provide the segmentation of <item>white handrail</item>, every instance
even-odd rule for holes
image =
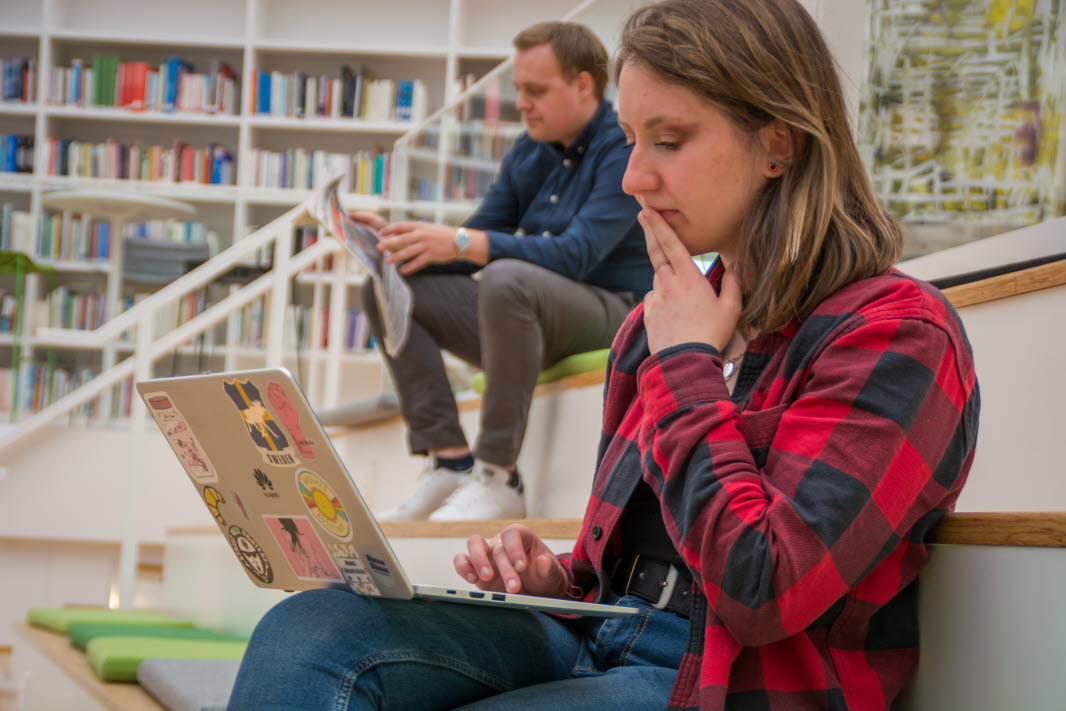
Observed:
[[[0,435],[0,462],[6,461],[10,454],[23,446],[46,427],[90,402],[133,375],[147,377],[154,362],[183,343],[206,332],[258,298],[271,294],[266,351],[268,365],[280,365],[282,353],[282,325],[292,277],[331,255],[343,260],[347,253],[341,243],[332,238],[321,240],[291,257],[293,225],[312,221],[306,201],[260,229],[93,331],[81,331],[57,328],[42,328],[37,331],[38,341],[52,345],[98,348],[115,344],[129,332],[137,345],[131,356],[38,411],[27,416],[13,428]],[[271,245],[275,248],[273,268],[167,333],[155,337],[150,333],[158,313],[191,293],[199,291],[256,252]],[[334,267],[343,271],[342,261]]]
[[[300,204],[265,227],[240,240],[213,258],[154,293],[132,308],[110,320],[97,329],[90,331],[55,328],[38,328],[37,335],[41,341],[63,345],[87,347],[98,347],[135,326],[142,313],[155,309],[158,305],[178,299],[211,283],[260,249],[264,248],[279,236],[278,232],[297,223],[307,210],[307,202]]]

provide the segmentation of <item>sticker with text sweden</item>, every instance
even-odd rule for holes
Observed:
[[[298,461],[294,449],[280,426],[265,405],[258,389],[249,381],[232,380],[223,382],[224,390],[238,410],[247,429],[248,434],[264,459],[266,463],[278,466],[295,466]]]

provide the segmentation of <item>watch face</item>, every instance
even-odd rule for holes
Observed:
[[[459,229],[454,238],[454,244],[462,250],[464,250],[470,246],[470,240],[469,233],[464,229]]]

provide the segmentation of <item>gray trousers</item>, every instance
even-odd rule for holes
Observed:
[[[540,371],[573,354],[609,347],[615,334],[634,303],[633,297],[577,282],[555,272],[522,260],[504,259],[489,262],[476,279],[460,274],[415,274],[408,278],[414,302],[409,341],[395,359],[382,352],[396,383],[404,419],[409,427],[410,452],[420,454],[442,447],[467,446],[441,354],[442,348],[485,371],[486,385],[481,410],[481,429],[473,454],[481,460],[506,468],[516,463],[526,427],[533,389]],[[382,324],[370,282],[362,290],[363,305],[376,340],[381,343]]]

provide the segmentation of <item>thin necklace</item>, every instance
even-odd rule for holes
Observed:
[[[738,369],[738,365],[744,354],[742,351],[741,353],[731,358],[725,360],[723,364],[723,378],[728,381],[735,375]]]

